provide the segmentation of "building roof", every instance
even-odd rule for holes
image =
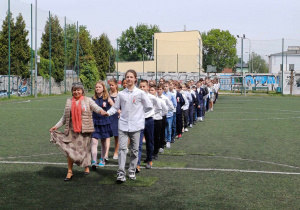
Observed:
[[[236,68],[241,68],[241,63],[238,63],[234,66],[236,66]],[[248,68],[248,66],[244,61],[243,64],[243,68]]]
[[[284,51],[283,54],[286,55],[298,55],[296,56],[300,55],[300,51],[294,50],[290,51],[292,50],[288,51]],[[279,56],[277,55],[281,56],[282,54],[282,52],[278,53],[276,53],[269,55],[272,56]]]
[[[284,55],[300,55],[300,46],[288,46],[288,50],[283,52]],[[282,54],[282,52],[278,53],[276,53],[269,55],[272,56],[279,56],[277,55],[281,56]]]

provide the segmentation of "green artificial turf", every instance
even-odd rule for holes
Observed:
[[[183,134],[183,138],[179,139],[161,154],[159,153],[158,160],[153,160],[153,169],[145,169],[145,164],[141,163],[141,171],[137,176],[136,181],[129,181],[127,176],[127,182],[120,185],[115,183],[117,167],[117,160],[112,159],[114,148],[114,142],[112,138],[109,156],[110,160],[106,167],[91,171],[90,175],[85,177],[83,168],[75,166],[73,171],[74,175],[70,182],[63,182],[67,172],[66,159],[55,146],[49,142],[50,137],[49,130],[62,116],[67,96],[52,96],[35,99],[31,98],[0,101],[0,209],[94,209],[98,208],[111,209],[267,209],[298,209],[300,205],[300,175],[292,173],[300,173],[300,137],[299,133],[300,123],[300,97],[283,97],[276,95],[256,94],[252,96],[228,95],[220,95],[213,112],[206,113],[204,122],[199,122]],[[145,145],[143,145],[142,161],[146,158]],[[264,172],[275,172],[274,174],[260,173]],[[129,163],[129,153],[127,157]]]

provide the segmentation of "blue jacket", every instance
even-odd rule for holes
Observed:
[[[181,108],[185,103],[184,99],[182,95],[182,94],[177,91],[176,98],[177,101],[176,114],[181,114],[182,112]]]

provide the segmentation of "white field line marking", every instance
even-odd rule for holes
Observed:
[[[250,170],[230,169],[226,169],[206,168],[185,168],[167,167],[152,167],[152,169],[159,170],[182,170],[201,171],[211,171],[230,172],[250,173],[270,174],[274,174],[291,175],[300,175],[300,173],[293,172],[289,172],[271,171],[262,171]],[[63,163],[43,162],[30,162],[12,161],[0,161],[0,163],[5,164],[27,164],[46,165],[67,165],[67,163]],[[119,167],[116,165],[105,165],[105,167]]]
[[[37,157],[44,156],[48,156],[61,154],[63,153],[50,153],[48,154],[38,154],[34,155],[20,156],[5,157],[0,157],[0,160],[6,159],[10,159],[23,158]]]
[[[289,117],[285,118],[270,118],[254,119],[204,119],[209,121],[212,120],[212,121],[217,120],[232,121],[253,121],[268,120],[285,120],[296,119],[300,119],[300,117]]]
[[[229,172],[234,172],[249,173],[253,173],[270,174],[275,174],[292,175],[300,175],[300,173],[292,172],[288,172],[270,171],[261,171],[249,170],[231,169],[223,169],[205,168],[181,168],[163,167],[152,167],[152,169],[167,170],[184,170],[201,171],[212,171]]]
[[[300,113],[300,111],[298,110],[293,110],[277,109],[261,108],[249,108],[241,107],[237,107],[227,106],[229,107],[223,106],[221,106],[216,109],[247,109],[254,110],[252,109],[259,110],[265,110],[270,111],[285,112],[291,112]]]
[[[217,156],[204,156],[202,157],[215,158],[220,158],[229,159],[245,161],[254,162],[264,163],[274,165],[286,167],[298,169],[300,169],[300,167],[284,164],[273,162],[269,161],[257,160],[242,158],[235,157]],[[35,157],[46,156],[56,155],[60,155],[63,153],[50,153],[46,154],[39,154],[23,156],[19,156],[5,157],[0,157],[0,160],[10,159],[25,158]],[[181,153],[179,154],[187,155],[187,153]],[[108,166],[115,166],[113,165],[105,165]],[[23,162],[26,163],[31,163],[29,162]],[[18,162],[20,161],[16,161],[14,162]],[[9,162],[11,161],[6,161]],[[35,163],[34,161],[33,163]]]
[[[56,108],[57,109],[53,108],[19,108],[5,107],[1,107],[1,109],[17,110],[57,110],[62,111],[65,109],[63,108],[58,108],[60,109]]]
[[[1,104],[0,102],[1,105],[10,104],[14,104],[25,103],[29,102],[42,101],[52,100],[63,99],[65,100],[69,97],[63,98],[65,97],[54,97],[56,98],[51,98],[35,99],[29,99],[26,101],[13,101],[6,103]],[[24,100],[26,100],[25,98]]]
[[[282,166],[292,168],[300,169],[300,167],[288,165],[286,164],[282,164],[269,161],[256,160],[241,158],[234,157],[218,156],[208,156],[206,157],[210,157],[229,159],[240,160],[244,161],[257,162],[269,164],[280,166]]]

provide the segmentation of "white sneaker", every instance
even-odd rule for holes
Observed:
[[[159,150],[160,153],[163,153],[164,151],[163,147],[162,149],[161,147]]]
[[[170,142],[167,142],[166,147],[166,148],[170,148],[171,147]]]
[[[188,129],[186,128],[183,130],[186,132],[188,132]]]
[[[213,112],[213,108],[212,108],[209,110]]]
[[[113,156],[114,161],[115,160],[118,160],[118,154],[117,156]]]
[[[203,122],[203,118],[201,116],[199,120],[201,122]]]
[[[119,174],[121,173],[117,174],[117,177],[116,182],[121,183],[125,182],[126,180],[126,178],[124,174]]]
[[[191,128],[194,126],[191,124],[188,126]]]
[[[129,179],[132,180],[136,180],[135,172],[129,172]]]

